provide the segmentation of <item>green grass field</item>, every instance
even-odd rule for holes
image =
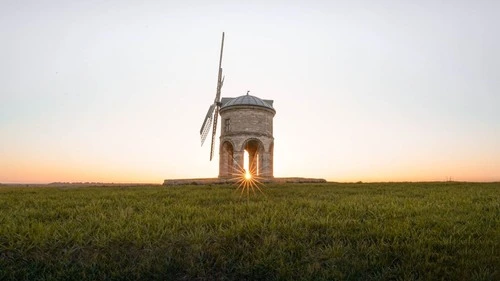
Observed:
[[[0,280],[500,280],[500,183],[446,183],[296,184],[263,186],[263,192],[241,197],[235,186],[127,187],[0,187]]]

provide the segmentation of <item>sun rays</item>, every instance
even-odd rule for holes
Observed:
[[[234,181],[237,186],[237,191],[240,190],[240,197],[244,195],[249,197],[251,193],[254,194],[258,191],[265,196],[265,195],[261,187],[265,184],[262,182],[263,178],[258,175],[257,169],[257,165],[247,165],[253,168],[246,169],[239,165],[233,158],[234,167],[235,171],[231,175],[231,180]]]

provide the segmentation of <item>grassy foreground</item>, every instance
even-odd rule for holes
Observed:
[[[500,183],[408,183],[338,184],[331,183],[311,185],[265,185],[263,193],[240,197],[234,186],[134,187],[130,188],[108,187],[73,187],[0,188],[0,280],[371,280],[500,280]]]

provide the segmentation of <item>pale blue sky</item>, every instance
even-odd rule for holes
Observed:
[[[500,181],[500,31],[500,1],[120,1],[3,1],[0,7],[0,182],[102,181],[109,182],[161,182],[166,178],[216,177],[218,173],[218,158],[209,162],[209,145],[200,148],[199,129],[215,93],[221,33],[226,32],[223,66],[226,78],[222,92],[223,97],[236,97],[250,90],[253,95],[275,101],[275,176],[320,177],[335,181],[447,180]]]

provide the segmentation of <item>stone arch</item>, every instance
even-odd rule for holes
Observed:
[[[265,147],[264,144],[261,139],[253,137],[249,137],[251,138],[246,139],[243,143],[241,147],[242,150],[245,150],[248,143],[254,142],[258,144],[259,148],[260,150],[261,148],[261,152],[263,152],[265,151]]]
[[[228,140],[225,140],[220,146],[220,150],[219,173],[219,177],[231,177],[234,172],[234,167],[233,163],[234,155],[234,146],[232,142]]]
[[[261,140],[254,138],[250,138],[245,140],[242,147],[242,151],[245,150],[248,152],[249,158],[249,172],[253,175],[257,176],[262,175],[262,172],[265,148]]]

